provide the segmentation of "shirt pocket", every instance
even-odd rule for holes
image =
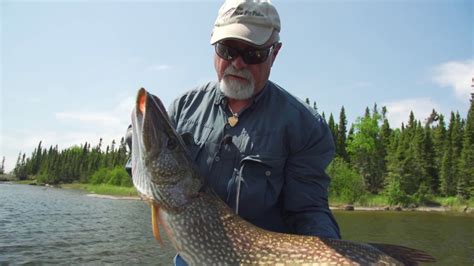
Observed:
[[[284,180],[284,174],[285,158],[279,157],[272,154],[260,153],[258,154],[245,155],[240,162],[243,182],[240,187],[239,213],[242,217],[250,219],[265,215],[266,211],[273,207],[277,203],[282,187]],[[235,202],[229,202],[234,208],[235,206]]]

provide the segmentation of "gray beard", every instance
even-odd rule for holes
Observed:
[[[239,71],[234,69],[232,65],[225,70],[224,76],[221,80],[219,85],[221,91],[226,97],[238,100],[244,100],[249,99],[253,96],[255,89],[255,83],[253,78],[248,70],[243,70]],[[230,80],[226,78],[225,74],[234,74],[245,77],[249,82],[246,84],[236,80]]]

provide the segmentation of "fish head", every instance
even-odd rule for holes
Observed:
[[[183,183],[183,180],[193,175],[192,162],[187,153],[182,139],[176,132],[160,99],[156,96],[151,94],[142,88],[138,92],[136,101],[136,105],[132,112],[132,177],[134,185],[139,192],[144,196],[155,201],[160,202],[164,200],[164,191],[169,191]]]

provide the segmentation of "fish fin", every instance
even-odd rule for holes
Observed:
[[[161,246],[164,246],[164,244],[160,235],[159,226],[160,222],[159,211],[160,206],[152,202],[151,207],[152,225],[153,235],[155,239],[159,242]]]
[[[419,262],[435,262],[436,260],[435,258],[424,251],[407,247],[397,245],[387,244],[371,243],[367,243],[372,246],[389,255],[406,265],[418,265]]]

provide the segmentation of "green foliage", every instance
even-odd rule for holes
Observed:
[[[3,156],[2,162],[0,166],[0,174],[4,174],[5,164],[5,156]]]
[[[352,166],[363,176],[369,192],[376,194],[383,189],[384,172],[385,166],[385,159],[381,155],[381,148],[383,147],[380,142],[380,131],[379,124],[382,118],[377,109],[375,105],[371,115],[370,111],[367,107],[364,117],[359,117],[354,125],[354,133],[351,134],[347,141],[347,148]]]
[[[13,172],[16,177],[20,180],[24,180],[28,178],[36,178],[38,182],[42,183],[53,184],[79,182],[85,183],[90,182],[95,184],[106,183],[110,183],[119,185],[130,186],[130,181],[128,175],[123,168],[128,156],[125,141],[123,137],[117,149],[115,141],[112,141],[111,145],[106,147],[105,152],[102,149],[102,140],[100,140],[98,145],[92,148],[87,142],[83,145],[79,146],[74,146],[60,151],[57,146],[52,146],[48,149],[43,149],[41,140],[31,156],[27,158],[25,154],[19,154],[17,162]]]
[[[400,177],[396,176],[391,176],[391,182],[388,184],[384,193],[388,198],[388,203],[391,205],[400,205],[404,207],[408,206],[409,204],[413,203],[413,201],[405,192],[402,188],[400,183],[399,181]]]
[[[89,181],[92,184],[99,184],[106,183],[106,182],[108,179],[108,174],[109,170],[106,168],[102,168],[93,173]]]
[[[128,173],[125,171],[124,167],[115,167],[115,168],[109,171],[109,178],[107,182],[109,184],[119,186],[124,186],[129,187],[133,186],[132,180]]]
[[[341,199],[347,203],[353,203],[359,200],[366,194],[366,190],[364,180],[362,176],[356,171],[350,168],[349,164],[345,162],[342,158],[336,158],[331,163],[328,168],[328,173],[331,177],[331,183],[329,191],[331,195]]]
[[[458,164],[458,168],[457,193],[458,197],[465,199],[474,198],[474,93],[472,94],[471,105],[467,117],[464,130],[462,150]]]
[[[344,106],[341,109],[339,118],[339,122],[337,125],[337,130],[335,142],[336,144],[336,156],[337,156],[348,162],[349,160],[346,148],[346,144],[347,140],[346,136],[347,132],[347,120],[346,118]]]
[[[131,178],[125,170],[123,166],[118,166],[112,169],[106,168],[101,168],[92,174],[90,181],[91,184],[108,184],[116,186],[125,186],[130,187],[133,185],[131,179]]]

